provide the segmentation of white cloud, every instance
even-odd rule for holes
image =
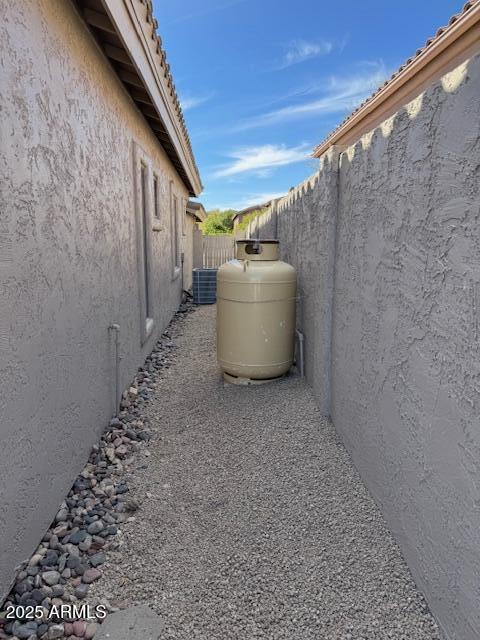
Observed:
[[[310,59],[331,53],[334,46],[332,42],[324,40],[317,42],[310,42],[303,40],[295,40],[290,43],[289,48],[278,67],[278,69],[283,69]]]
[[[201,96],[184,96],[181,100],[181,106],[183,111],[188,111],[186,110],[192,109],[201,105],[209,101],[213,97],[213,93],[207,95]]]
[[[254,172],[262,177],[266,176],[270,168],[287,165],[303,161],[307,158],[310,145],[305,143],[298,146],[289,148],[284,145],[274,145],[270,144],[259,146],[244,147],[232,151],[227,155],[234,161],[229,164],[221,168],[214,172],[213,177],[217,178],[224,177],[229,177],[248,172]]]
[[[240,209],[247,208],[247,207],[268,202],[273,199],[276,199],[284,196],[287,192],[269,192],[265,193],[259,193],[251,194],[247,197],[241,200],[236,206]]]
[[[229,209],[233,209],[237,211],[258,204],[262,204],[271,200],[285,196],[287,192],[283,191],[281,192],[250,193],[246,196],[243,196],[236,199],[215,202],[215,204],[211,206],[206,206],[207,210],[214,209],[218,209],[222,210]],[[201,197],[205,205],[204,193]]]
[[[330,114],[351,111],[385,80],[388,75],[384,65],[380,63],[374,68],[365,73],[349,77],[332,76],[325,82],[303,90],[298,95],[324,94],[317,98],[295,103],[288,106],[261,114],[239,124],[235,129],[238,131],[272,125],[315,115]]]

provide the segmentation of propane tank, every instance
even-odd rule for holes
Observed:
[[[277,378],[287,373],[293,363],[295,340],[296,272],[292,266],[279,260],[279,240],[259,240],[251,239],[236,241],[236,258],[222,265],[217,273],[217,358],[226,380],[236,384],[257,384]]]

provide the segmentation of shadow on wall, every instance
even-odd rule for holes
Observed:
[[[296,267],[298,275],[299,297],[297,312],[297,321],[299,328],[306,334],[306,349],[305,368],[307,377],[315,392],[320,409],[326,415],[330,414],[330,355],[334,249],[335,245],[335,213],[337,208],[338,152],[334,148],[320,160],[320,171],[306,180],[277,203],[276,226],[276,234],[280,241],[282,258]],[[270,235],[268,225],[260,223],[259,237]]]
[[[479,346],[480,260],[480,56],[463,63],[339,155],[333,149],[315,174],[278,203],[278,231],[283,258],[297,267],[301,296],[299,319],[306,337],[306,373],[324,412],[329,412],[355,463],[380,506],[430,607],[449,637],[470,640],[480,637],[479,583],[480,549],[480,369]]]

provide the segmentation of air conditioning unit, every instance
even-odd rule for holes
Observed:
[[[193,280],[192,284],[193,300],[194,304],[213,304],[216,302],[217,268],[195,268],[193,271]]]

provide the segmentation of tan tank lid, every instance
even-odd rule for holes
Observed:
[[[263,240],[253,239],[236,240],[236,257],[238,260],[259,261],[275,261],[279,259],[279,241],[272,239]]]

